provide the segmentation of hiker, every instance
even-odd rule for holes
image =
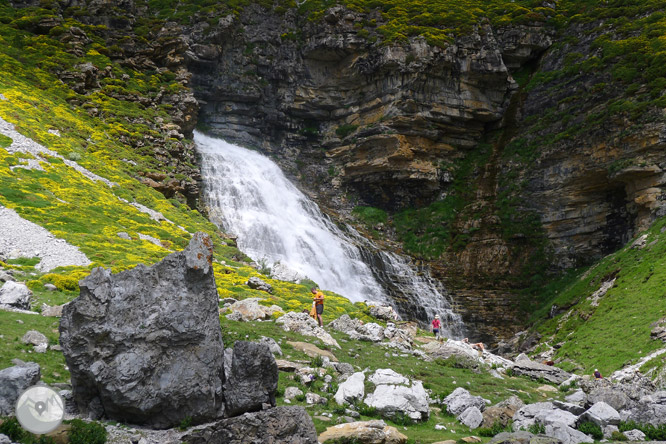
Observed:
[[[464,338],[462,341],[462,342],[470,345],[472,348],[477,350],[483,352],[485,351],[485,347],[483,343],[481,342],[477,343],[469,344],[469,340],[468,338]]]
[[[311,287],[311,291],[313,295],[313,304],[316,310],[316,318],[320,327],[323,327],[322,315],[324,306],[324,294],[320,290],[315,287]]]
[[[435,317],[431,323],[431,329],[433,333],[434,336],[440,340],[442,339],[442,337],[440,333],[441,327],[440,315],[435,315]]]
[[[594,371],[594,375],[595,379],[603,379],[603,377],[599,371],[600,370],[596,369]]]

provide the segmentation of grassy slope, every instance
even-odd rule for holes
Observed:
[[[556,353],[556,357],[571,360],[581,365],[587,374],[596,368],[607,374],[620,368],[627,363],[634,363],[642,356],[663,347],[663,343],[650,339],[651,324],[663,317],[666,312],[666,299],[663,294],[666,281],[666,234],[661,231],[666,225],[666,219],[660,219],[647,233],[647,246],[642,249],[633,248],[629,245],[617,252],[608,256],[590,268],[563,279],[558,285],[553,285],[546,294],[549,303],[533,316],[538,320],[535,328],[553,345],[563,343]],[[589,297],[611,276],[617,277],[615,284],[599,302],[598,307],[593,307]],[[543,320],[552,304],[562,307],[572,307],[564,313],[551,319]]]

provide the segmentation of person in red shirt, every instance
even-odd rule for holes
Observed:
[[[431,324],[431,329],[435,337],[441,339],[441,335],[440,333],[441,327],[441,323],[439,315],[435,315],[435,317]]]

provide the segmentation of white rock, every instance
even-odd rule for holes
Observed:
[[[303,395],[303,392],[298,387],[290,386],[285,389],[284,395],[284,399],[289,401],[293,400],[296,396]]]
[[[479,427],[483,421],[483,416],[480,410],[475,406],[473,406],[468,408],[462,413],[458,416],[458,420],[464,425],[471,429],[475,429]]]
[[[44,344],[48,344],[48,338],[43,334],[35,330],[30,330],[25,333],[21,340],[24,344],[28,344],[32,345],[37,346]]]
[[[7,281],[0,289],[0,304],[20,309],[30,309],[30,300],[32,293],[25,284],[12,281]]]
[[[391,369],[378,369],[367,379],[375,385],[388,384],[409,385],[409,379]]]
[[[282,325],[282,328],[286,331],[291,331],[299,333],[303,335],[316,337],[321,340],[324,344],[338,348],[340,347],[336,340],[327,332],[322,328],[318,326],[317,322],[306,313],[289,312],[276,320],[277,325]]]
[[[609,425],[618,425],[621,420],[619,413],[616,410],[606,403],[602,401],[596,403],[581,415],[581,419],[590,421],[602,427]]]
[[[364,402],[368,405],[375,408],[384,415],[391,416],[397,413],[402,412],[413,420],[426,420],[429,416],[428,398],[421,381],[414,381],[411,387],[400,385],[389,385],[385,384],[377,386],[374,392],[366,397]]]
[[[641,431],[637,429],[633,429],[622,433],[631,441],[644,441],[646,437],[646,435]]]
[[[546,435],[560,440],[562,444],[594,443],[592,438],[585,434],[562,423],[554,423],[546,426],[545,431]]]
[[[485,410],[486,400],[479,396],[473,396],[465,389],[461,387],[458,387],[442,401],[446,405],[447,409],[450,414],[458,416],[459,415],[470,407],[475,406],[481,411]]]
[[[356,372],[349,377],[345,382],[341,383],[334,397],[335,401],[340,405],[342,405],[346,402],[351,402],[354,400],[362,400],[365,393],[364,385],[365,375],[363,372]]]

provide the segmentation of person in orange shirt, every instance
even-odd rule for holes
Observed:
[[[323,327],[322,315],[323,311],[324,303],[324,296],[323,292],[315,287],[311,287],[311,291],[313,295],[313,303],[315,306],[317,318],[320,327]]]

